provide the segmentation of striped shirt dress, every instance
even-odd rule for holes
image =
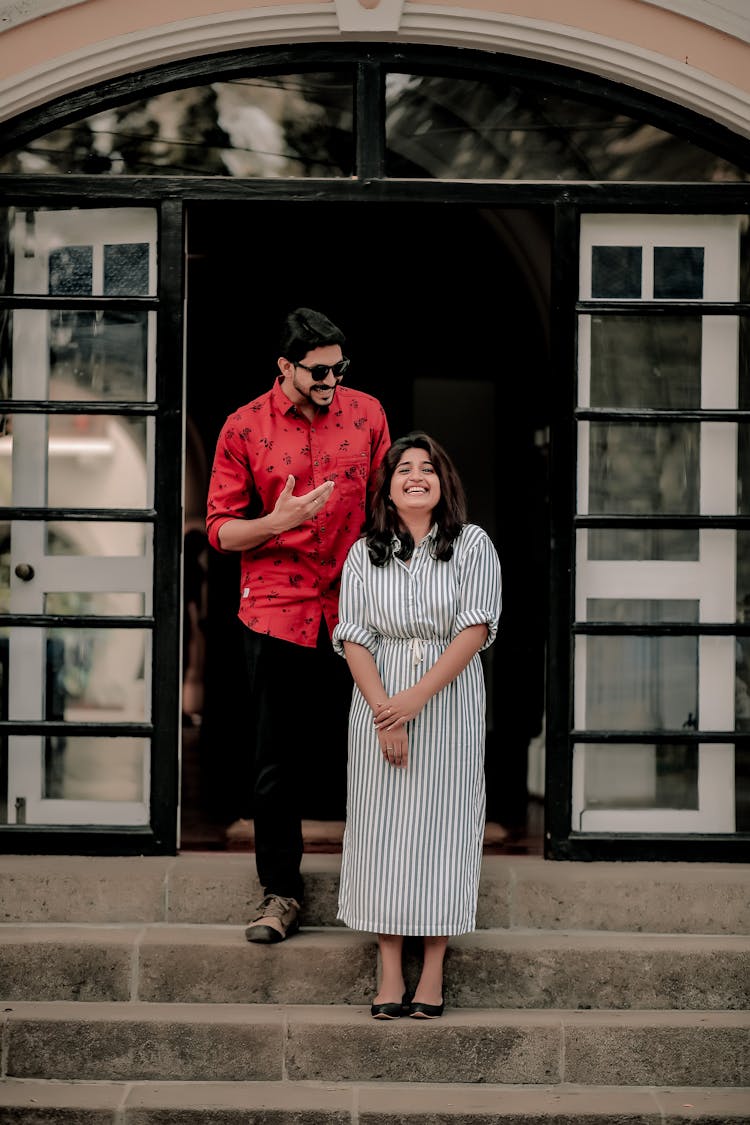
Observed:
[[[380,749],[370,708],[355,684],[350,712],[347,805],[337,917],[351,928],[368,932],[413,936],[456,935],[474,930],[485,821],[484,755],[486,722],[485,684],[481,659],[477,653],[456,679],[435,695],[407,726],[409,749],[407,768],[396,768],[385,762]],[[498,557],[489,536],[478,525],[466,524],[454,543],[453,557],[447,562],[434,559],[429,550],[437,528],[418,546],[408,564],[394,557],[383,568],[372,565],[362,538],[349,550],[342,577],[338,623],[333,635],[334,648],[342,656],[344,640],[365,646],[375,659],[386,693],[390,696],[415,684],[463,628],[484,622],[489,628],[485,649],[496,637],[501,607],[501,575]]]

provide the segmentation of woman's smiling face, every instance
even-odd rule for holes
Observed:
[[[439,477],[426,451],[422,448],[412,447],[405,451],[396,466],[391,479],[390,498],[399,514],[431,513],[439,502],[441,495],[441,487]]]

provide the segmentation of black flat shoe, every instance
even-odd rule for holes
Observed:
[[[386,1020],[397,1019],[404,1015],[408,1009],[408,996],[405,992],[401,1002],[373,1003],[370,1010],[372,1018]]]
[[[409,1006],[409,1017],[423,1019],[433,1019],[442,1016],[444,1009],[444,1003],[437,1005],[433,1005],[417,1002],[411,1002]]]

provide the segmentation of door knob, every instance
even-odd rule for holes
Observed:
[[[29,563],[18,563],[15,568],[15,575],[21,580],[25,582],[32,580],[35,574],[34,568]]]

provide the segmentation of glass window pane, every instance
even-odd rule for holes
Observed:
[[[50,250],[48,258],[48,293],[58,295],[91,295],[93,291],[93,247],[89,245],[71,246]]]
[[[44,598],[43,612],[49,614],[66,614],[108,616],[142,616],[145,611],[145,599],[143,593],[117,592],[95,593],[88,591],[66,592],[45,592]]]
[[[10,607],[10,579],[11,557],[11,524],[7,522],[0,522],[0,614],[8,612]],[[1,462],[0,464],[0,475],[1,473]]]
[[[153,535],[153,525],[127,522],[91,521],[54,521],[46,523],[46,535],[45,554],[50,555],[66,555],[104,557],[142,556],[151,550]]]
[[[700,317],[686,316],[637,317],[612,315],[590,317],[591,342],[590,403],[592,407],[671,409],[699,408],[701,403],[701,369],[702,321]]]
[[[698,529],[590,529],[588,533],[588,549],[586,557],[592,560],[659,561],[691,562],[699,560],[700,538]]]
[[[750,515],[750,427],[743,424],[738,426],[738,446],[737,450],[738,470],[738,484],[737,501],[738,513],[742,515]]]
[[[625,636],[579,636],[576,644],[584,643],[586,658],[586,729],[629,730],[695,729],[698,724],[698,639],[694,636]]]
[[[47,652],[45,718],[75,722],[146,722],[150,715],[150,703],[145,688],[145,669],[150,666],[151,630],[106,628],[66,628],[51,628],[47,633]]]
[[[56,736],[45,740],[44,763],[44,798],[48,799],[133,802],[145,801],[150,744],[147,739],[79,736]]]
[[[589,513],[594,514],[692,514],[699,512],[699,451],[700,423],[644,423],[632,424],[591,422],[590,427],[589,460]]]
[[[84,508],[144,508],[152,506],[153,484],[149,479],[146,450],[147,438],[153,427],[153,419],[100,415],[5,415],[0,421],[0,503],[7,505],[20,502],[14,495],[14,484],[26,489],[23,502],[33,506]],[[44,469],[36,480],[36,492],[24,478],[24,470],[12,456],[14,441],[17,437],[29,464],[40,459]],[[20,471],[18,483],[14,477],[14,471]]]
[[[6,294],[44,294],[64,296],[154,296],[156,292],[156,212],[154,208],[132,206],[90,208],[0,207],[0,292]]]
[[[155,337],[155,313],[147,311],[4,309],[0,311],[0,371],[2,375],[2,398],[76,400],[146,401],[148,392],[148,342]]]
[[[104,294],[109,296],[126,295],[142,296],[148,294],[149,264],[149,243],[120,244],[104,245],[103,251],[104,261]]]
[[[246,77],[162,93],[81,119],[36,140],[19,151],[0,158],[0,171],[57,174],[72,172],[109,175],[209,175],[275,178],[284,177],[347,177],[354,174],[352,71],[348,68],[338,72],[307,73]]]
[[[601,744],[594,743],[575,747],[575,754],[585,753],[584,802],[587,809],[605,808],[612,809],[671,809],[694,810],[698,809],[698,747],[678,744],[657,745]]]
[[[686,180],[748,180],[747,172],[648,122],[636,120],[607,105],[596,105],[494,76],[485,80],[391,72],[386,77],[386,171],[390,177],[450,179],[473,178],[512,180]]]
[[[638,246],[603,246],[592,246],[592,298],[604,298],[637,299],[641,297],[642,289],[642,249]]]
[[[654,285],[653,294],[655,299],[699,299],[703,297],[704,247],[686,247],[654,247]]]
[[[617,622],[633,624],[697,623],[699,619],[699,601],[691,599],[604,598],[588,598],[586,604],[586,620],[590,622]]]
[[[737,620],[750,623],[750,531],[736,531],[737,582]]]

